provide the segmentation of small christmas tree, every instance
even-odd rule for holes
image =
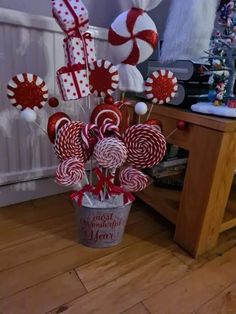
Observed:
[[[236,100],[234,94],[234,88],[236,76],[235,62],[236,56],[236,0],[230,0],[226,1],[222,1],[220,5],[219,12],[217,16],[217,21],[218,27],[213,33],[209,51],[207,52],[210,65],[212,66],[208,69],[206,74],[210,75],[209,81],[210,89],[208,96],[210,103],[199,103],[192,106],[191,109],[198,112],[209,113],[226,116],[236,116],[236,111],[231,109],[236,107]]]

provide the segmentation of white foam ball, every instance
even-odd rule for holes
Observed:
[[[37,118],[37,115],[35,111],[29,108],[24,109],[20,114],[20,117],[21,119],[26,121],[29,122],[35,122]]]
[[[138,102],[137,104],[136,102],[135,109],[135,113],[138,115],[145,115],[147,113],[148,109],[147,105],[145,104],[147,103],[142,102]]]

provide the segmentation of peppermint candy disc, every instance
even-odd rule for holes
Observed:
[[[94,158],[97,160],[98,164],[104,168],[111,168],[109,169],[117,168],[123,165],[127,158],[127,150],[123,142],[119,139],[110,137],[111,138],[105,138],[98,142],[95,147],[94,150]]]
[[[57,157],[62,161],[68,159],[72,157],[77,157],[80,161],[80,162],[84,163],[89,159],[90,155],[90,150],[85,146],[81,137],[81,131],[84,125],[82,122],[70,122],[61,127],[57,135],[54,147]]]
[[[150,100],[154,103],[160,104],[169,103],[172,98],[175,97],[177,90],[178,90],[177,79],[171,71],[162,69],[164,70],[159,70],[151,74],[146,81],[145,86],[145,92],[148,99]]]
[[[132,167],[128,167],[120,171],[119,178],[120,182],[123,187],[126,191],[133,192],[137,192],[142,190],[146,188],[148,181],[148,180],[147,176],[142,173],[141,171],[136,169]]]
[[[46,84],[40,77],[33,74],[27,73],[22,73],[24,74],[19,74],[15,76],[8,82],[7,89],[7,95],[10,100],[11,104],[20,110],[25,110],[23,109],[29,108],[35,111],[42,108],[45,105],[48,98],[48,89]]]
[[[128,151],[128,156],[127,161],[138,168],[144,168],[151,167],[159,163],[163,158],[165,154],[166,148],[166,141],[164,137],[159,130],[150,125],[146,125],[138,124],[139,125],[134,125],[126,129],[125,133],[123,135],[123,140],[126,147]]]
[[[157,44],[158,39],[158,35],[157,30],[155,24],[151,18],[141,9],[133,8],[119,15],[112,24],[109,30],[108,39],[111,49],[111,53],[114,57],[117,63],[123,63],[127,64],[134,65],[141,63],[147,59],[153,52]]]
[[[90,91],[96,96],[100,96],[105,97],[106,95],[110,95],[118,88],[119,82],[119,76],[117,68],[109,61],[105,60],[99,60],[89,65],[89,71]]]
[[[111,123],[118,127],[120,127],[122,119],[122,114],[120,110],[116,105],[108,104],[102,104],[96,106],[91,115],[90,122],[96,124],[99,128],[103,125],[109,123]]]
[[[84,164],[80,162],[80,161],[77,157],[73,157],[68,159],[61,162],[58,167],[56,173],[56,181],[60,184],[67,186],[74,185],[72,184],[77,184],[83,179],[85,175],[85,171]]]
[[[69,123],[71,120],[69,116],[63,112],[57,112],[49,117],[48,121],[47,130],[48,136],[51,142],[54,143],[55,141],[56,136],[60,128],[67,123]]]

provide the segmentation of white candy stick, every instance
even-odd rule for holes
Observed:
[[[84,193],[84,196],[88,201],[91,207],[93,206],[93,203],[92,202],[86,193]],[[77,186],[79,190],[82,188],[81,184],[77,184],[76,186]]]
[[[48,136],[48,135],[47,131],[40,126],[37,122],[32,122],[40,129]]]
[[[149,112],[147,118],[148,121],[149,119],[151,114],[154,106],[153,102],[149,110]]]

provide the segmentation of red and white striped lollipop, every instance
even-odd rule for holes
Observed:
[[[148,179],[146,175],[144,175],[141,171],[136,169],[132,167],[128,167],[120,171],[119,178],[120,182],[122,186],[126,191],[133,192],[137,192],[142,190],[146,188],[148,181]]]
[[[162,69],[154,72],[148,77],[145,83],[145,91],[147,98],[153,102],[154,103],[160,104],[169,103],[172,98],[175,97],[177,90],[178,90],[177,79],[171,71]]]
[[[47,130],[48,136],[51,142],[54,143],[55,141],[56,136],[60,128],[67,123],[71,122],[71,120],[69,116],[63,112],[57,112],[49,117],[47,126]]]
[[[128,155],[127,162],[131,163],[134,166],[138,168],[144,168],[151,167],[159,163],[163,158],[165,154],[166,148],[166,141],[164,137],[160,131],[150,125],[138,124],[139,125],[134,125],[126,129],[125,133],[123,135],[123,140],[126,147],[128,151]]]
[[[7,95],[10,100],[11,104],[20,110],[25,110],[23,109],[29,108],[35,111],[39,110],[46,104],[48,97],[48,89],[46,83],[38,76],[33,74],[27,73],[22,73],[24,74],[19,74],[15,76],[8,82],[7,89]]]
[[[91,123],[92,123],[96,124],[99,128],[103,125],[109,123],[111,123],[118,127],[120,127],[122,120],[122,114],[120,110],[116,105],[110,104],[102,104],[96,106],[93,111],[90,118]]]
[[[70,122],[61,127],[57,135],[54,147],[57,157],[62,161],[68,159],[72,157],[77,157],[80,161],[80,162],[84,163],[89,159],[90,155],[90,151],[85,145],[81,137],[81,131],[84,125],[82,122]]]
[[[98,60],[93,63],[89,65],[89,71],[90,91],[96,96],[100,96],[105,97],[106,95],[110,95],[118,88],[119,82],[119,76],[117,68],[109,61],[105,60]]]
[[[117,138],[109,137],[110,138],[105,138],[98,142],[95,147],[94,150],[94,158],[97,160],[98,164],[104,168],[108,168],[112,169],[117,168],[123,165],[125,162],[127,158],[127,150],[123,142]]]
[[[72,184],[77,184],[83,179],[85,175],[85,170],[84,165],[85,164],[81,163],[80,159],[76,157],[73,157],[68,159],[61,162],[58,167],[56,173],[56,181],[61,184],[67,186],[74,185]]]

